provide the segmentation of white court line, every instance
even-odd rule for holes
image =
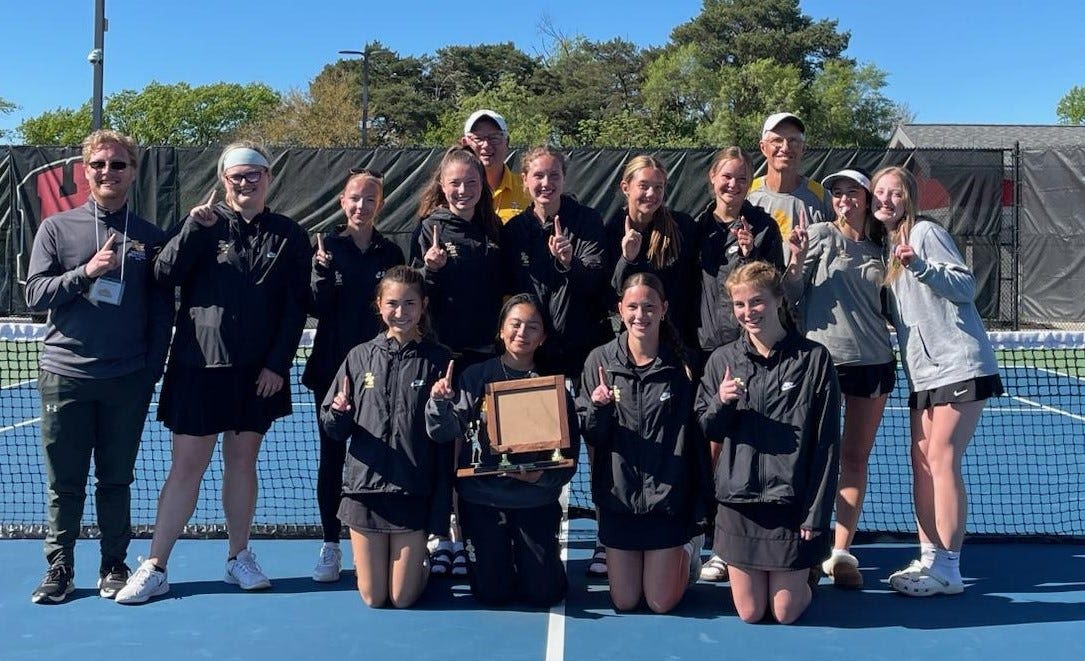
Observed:
[[[0,433],[5,433],[21,427],[33,424],[40,422],[41,418],[37,417],[13,425],[0,428]]]
[[[1073,379],[1079,381],[1085,381],[1085,378],[1055,370],[1039,367],[1032,367],[1032,369],[1043,372],[1069,379]]]
[[[1028,404],[1046,412],[1062,415],[1078,421],[1085,422],[1085,416],[1083,416],[1067,412],[1060,409],[1038,403],[1023,397],[1013,396],[1012,399]]]
[[[996,414],[1001,413],[1038,413],[1037,407],[1042,408],[1042,405],[1037,404],[1016,396],[1011,396],[1011,398],[1021,400],[1031,405],[1027,407],[1011,406],[1002,406],[995,404],[985,407],[984,414],[992,413]],[[909,407],[893,406],[891,407],[886,407],[886,411],[909,411]],[[1061,410],[1052,408],[1052,412]]]
[[[563,599],[560,603],[552,607],[548,614],[548,621],[545,660],[550,661],[563,661],[564,657],[565,633],[565,600]],[[568,507],[570,492],[570,487],[567,482],[562,491],[559,500],[562,507],[562,518],[559,533],[560,556],[567,572],[569,523],[568,516]]]
[[[13,383],[8,385],[0,386],[0,389],[4,390],[9,389],[16,388],[31,384],[36,383],[37,379],[30,379],[15,383]]]

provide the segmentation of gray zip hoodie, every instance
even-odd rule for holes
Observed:
[[[974,302],[976,291],[974,276],[963,260],[948,232],[932,220],[920,218],[912,228],[909,239],[916,257],[890,284],[890,308],[897,333],[903,362],[912,392],[924,391],[982,376],[997,374],[999,366]]]

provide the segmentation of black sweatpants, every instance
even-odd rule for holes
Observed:
[[[497,508],[471,503],[461,498],[459,502],[459,516],[470,566],[469,577],[473,596],[487,606],[500,606],[516,601],[539,607],[550,607],[564,599],[569,588],[564,564],[561,559],[558,533],[562,515],[561,505],[556,502],[529,508]]]

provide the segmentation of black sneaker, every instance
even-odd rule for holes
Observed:
[[[125,586],[130,574],[129,568],[122,562],[115,562],[112,564],[101,568],[98,583],[99,593],[102,598],[113,599],[118,591]]]
[[[42,581],[32,595],[32,602],[40,604],[45,603],[62,603],[74,589],[74,573],[72,568],[62,564],[56,564],[49,567]]]

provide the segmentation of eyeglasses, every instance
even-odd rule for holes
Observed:
[[[803,145],[805,141],[803,137],[787,137],[775,136],[766,139],[765,141],[773,147],[777,148],[781,148],[785,146],[785,144],[790,147],[797,147]]]
[[[468,139],[477,144],[482,144],[487,143],[492,145],[500,142],[506,138],[505,133],[501,132],[491,134],[481,135],[471,133],[467,134]]]
[[[348,172],[351,176],[358,175],[366,175],[379,180],[383,179],[383,173],[379,170],[368,168],[350,168]]]
[[[99,171],[107,169],[114,171],[123,171],[129,167],[129,163],[125,161],[111,161],[97,160],[87,163],[88,167],[95,171]]]
[[[226,175],[225,176],[227,180],[236,185],[240,185],[246,182],[252,184],[258,183],[262,178],[264,174],[264,170],[253,170],[244,172]]]

